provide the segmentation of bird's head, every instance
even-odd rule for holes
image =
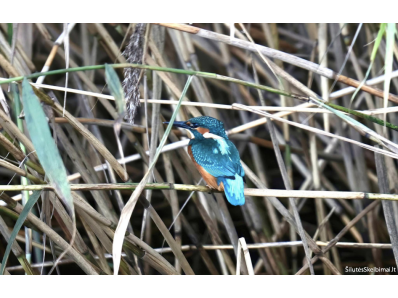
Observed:
[[[205,138],[221,138],[228,139],[225,131],[223,122],[211,117],[207,116],[202,116],[198,117],[192,118],[186,121],[174,121],[173,126],[182,128],[186,129],[192,133],[196,139]],[[164,122],[164,124],[168,124],[170,122]]]

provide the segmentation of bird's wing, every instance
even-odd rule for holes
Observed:
[[[223,139],[209,140],[198,142],[192,145],[192,153],[197,163],[205,169],[208,173],[217,178],[220,177],[228,177],[235,180],[235,175],[244,176],[244,172],[240,162],[239,153],[234,144],[228,140]]]
[[[244,175],[245,177],[245,173],[242,166],[240,161],[240,157],[239,152],[235,146],[230,140],[226,140],[226,141],[229,145],[230,149],[231,159],[236,162],[235,163],[236,170],[238,175],[243,177]]]

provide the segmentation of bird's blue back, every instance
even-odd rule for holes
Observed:
[[[189,145],[191,146],[192,154],[196,162],[205,169],[208,173],[217,178],[218,185],[223,182],[225,193],[229,202],[233,205],[243,205],[245,201],[243,190],[244,189],[243,178],[245,174],[241,164],[238,150],[232,142],[227,138],[220,138],[214,139],[210,138],[206,139],[191,139]]]

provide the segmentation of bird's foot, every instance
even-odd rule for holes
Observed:
[[[212,190],[223,191],[224,189],[222,185],[221,185],[217,187],[216,187],[206,184],[207,187]],[[210,191],[209,193],[211,193]]]

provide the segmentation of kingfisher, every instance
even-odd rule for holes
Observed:
[[[224,192],[229,203],[235,206],[243,205],[245,203],[244,188],[244,179],[245,173],[241,164],[239,153],[234,144],[229,140],[224,128],[224,123],[210,116],[200,116],[184,121],[175,121],[172,126],[183,128],[191,132],[192,137],[188,145],[188,154],[203,178],[209,187]],[[164,122],[165,125],[170,122]]]

